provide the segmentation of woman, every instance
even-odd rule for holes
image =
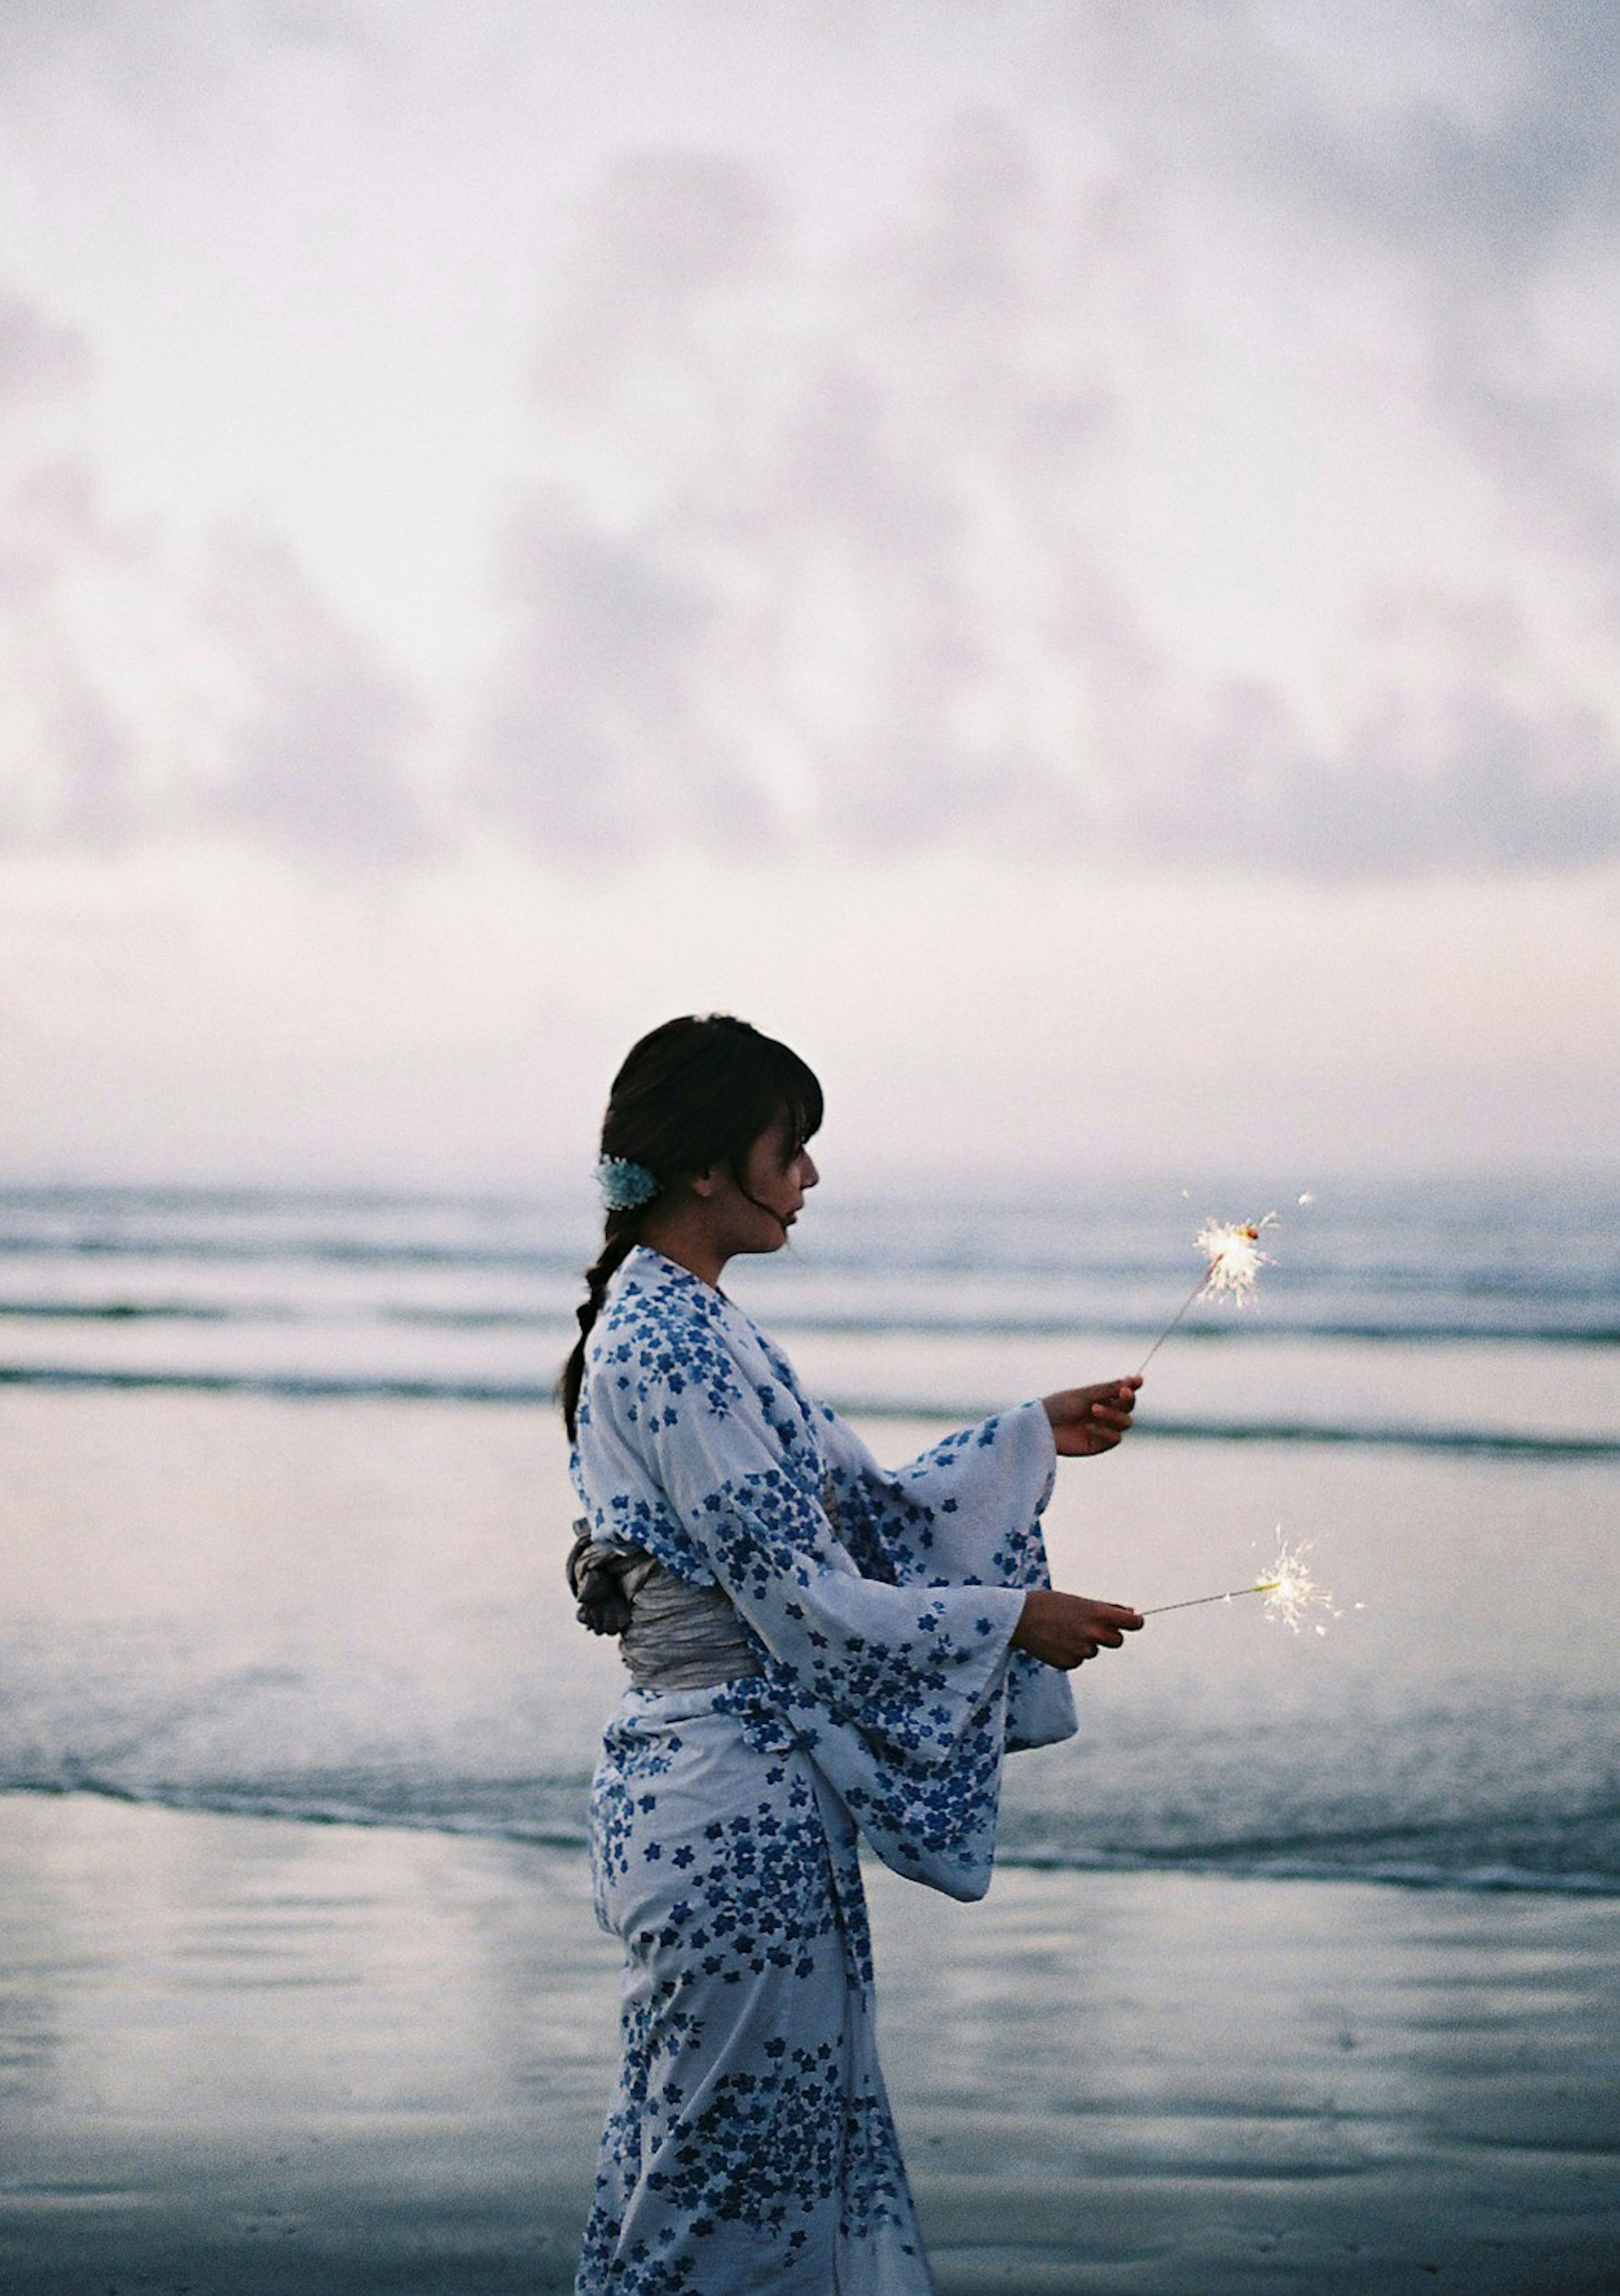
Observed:
[[[950,1437],[903,1471],[884,1473],[849,1427],[804,1396],[787,1361],[719,1287],[732,1256],[780,1250],[818,1175],[806,1146],[822,1116],[819,1084],[796,1054],[737,1020],[671,1021],[634,1046],[612,1087],[599,1170],[609,1214],[563,1391],[583,1518],[569,1570],[586,1624],[619,1634],[633,1681],[609,1726],[592,1792],[593,1872],[599,1920],[624,1940],[623,2059],[577,2283],[579,2296],[909,2296],[932,2288],[874,2049],[871,1958],[857,1852],[858,1831],[894,1871],[962,1898],[981,1897],[990,1882],[1002,1752],[1064,1738],[1076,1726],[1064,1673],[1142,1624],[1135,1611],[1051,1591],[1039,1526],[1057,1456],[1111,1449],[1130,1426],[1137,1379],[1064,1391]]]

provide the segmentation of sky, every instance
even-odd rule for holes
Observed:
[[[870,1177],[1351,1173],[1615,1167],[1620,1069],[1620,10],[1601,0],[0,0],[0,1179],[524,1187],[587,1168],[610,1076],[632,1039],[676,1011],[736,1010],[802,1050],[829,1089],[823,1168]]]

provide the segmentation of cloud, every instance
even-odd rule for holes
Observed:
[[[80,332],[53,321],[19,294],[0,285],[0,415],[32,402],[59,398],[88,381],[93,365],[88,346]]]
[[[590,72],[626,100],[558,129],[544,198],[496,202],[498,173],[447,178],[418,247],[425,312],[446,263],[506,230],[489,301],[541,298],[526,375],[537,444],[516,481],[508,428],[464,492],[490,487],[490,630],[411,566],[391,590],[422,627],[445,603],[444,674],[488,660],[465,715],[458,782],[426,797],[418,772],[442,737],[366,589],[368,509],[341,504],[328,542],[300,441],[274,438],[241,486],[276,503],[208,535],[234,474],[183,533],[167,500],[141,531],[115,534],[84,457],[0,515],[0,606],[21,636],[28,764],[10,833],[113,840],[201,825],[327,863],[406,865],[490,822],[560,867],[683,841],[744,853],[910,854],[948,845],[1254,865],[1315,878],[1567,865],[1615,849],[1616,703],[1603,646],[1620,527],[1608,282],[1618,237],[1614,10],[1399,0],[1302,11],[1257,0],[1071,8],[1012,0],[925,57],[891,104],[851,76],[896,40],[902,12],[789,11],[769,90],[738,11],[733,74],[654,89],[609,68],[645,62],[629,8],[596,18]],[[566,12],[424,6],[418,49],[368,0],[192,0],[151,21],[89,0],[19,4],[17,24],[67,89],[128,96],[136,152],[161,90],[204,88],[189,166],[205,185],[226,119],[251,116],[265,173],[220,210],[264,266],[263,300],[307,291],[285,234],[309,198],[291,127],[331,81],[354,137],[355,180],[405,144],[430,182],[448,147],[410,137],[411,106],[454,53],[460,137],[497,119],[483,70],[498,51],[524,110]],[[0,412],[45,404],[90,373],[88,346],[30,307],[0,300]],[[385,348],[449,429],[504,390],[448,322]],[[361,294],[327,405],[365,422],[379,354]],[[834,164],[820,97],[851,75]],[[322,594],[316,566],[346,569],[348,604]],[[226,313],[215,374],[239,365]],[[721,43],[731,17],[694,10]]]
[[[500,579],[518,621],[482,730],[472,791],[552,858],[613,851],[627,857],[654,841],[686,832],[704,844],[759,836],[766,828],[761,792],[730,753],[726,732],[705,701],[703,673],[723,610],[719,595],[699,573],[603,530],[562,495],[532,497],[511,514],[500,543]]]
[[[1345,639],[1358,661],[1358,692],[1325,731],[1288,679],[1201,669],[1154,634],[1129,587],[1103,505],[1118,505],[1130,387],[1115,308],[1122,277],[1169,258],[1144,217],[1161,187],[1104,196],[1061,171],[1031,130],[984,108],[949,124],[911,212],[875,220],[852,252],[818,251],[765,176],[675,153],[621,160],[581,223],[537,373],[539,408],[562,443],[558,461],[611,474],[605,483],[534,490],[509,516],[499,569],[510,632],[471,777],[473,792],[542,850],[622,855],[675,833],[777,851],[799,842],[894,856],[952,842],[1267,869],[1320,878],[1573,865],[1620,849],[1620,744],[1601,696],[1564,690],[1513,600],[1510,572],[1475,567],[1420,599],[1374,582]],[[1233,139],[1300,77],[1273,41],[1272,70],[1238,102],[1228,61],[1203,106]],[[1353,139],[1321,99],[1287,116],[1304,137]],[[1402,213],[1425,211],[1440,160],[1410,157]],[[1132,51],[1147,42],[1137,16],[1101,12]],[[1196,102],[1194,48],[1169,80]]]
[[[1601,0],[1585,4],[1484,11],[1472,27],[1479,79],[1500,86],[1498,102],[1477,122],[1415,106],[1379,186],[1377,146],[1364,141],[1358,166],[1340,165],[1334,185],[1340,215],[1424,263],[1431,385],[1436,407],[1501,485],[1506,504],[1538,536],[1588,559],[1604,594],[1612,632],[1620,636],[1620,477],[1613,451],[1620,414],[1613,321],[1620,290],[1620,13]]]
[[[144,548],[139,533],[109,516],[95,474],[81,457],[31,463],[0,501],[0,635],[4,640],[0,685],[0,843],[69,843],[103,853],[124,845],[138,829],[142,813],[137,736],[105,684],[89,667],[95,650],[78,627],[81,593],[110,577],[114,583],[141,568]],[[53,350],[43,361],[46,375],[59,373]],[[54,331],[44,328],[33,338],[49,344]]]
[[[1073,12],[1049,45],[1087,102],[1101,96],[1131,177],[1164,212],[1201,200],[1212,214],[1245,209],[1295,273],[1382,278],[1393,352],[1404,333],[1420,357],[1432,410],[1499,486],[1505,516],[1582,560],[1620,632],[1620,480],[1612,449],[1620,414],[1613,315],[1620,300],[1620,13],[1606,0],[1524,8],[1507,0],[1373,0],[1366,6],[1299,12],[1243,0],[1218,10],[1100,9]]]
[[[1454,692],[1427,724],[1419,724],[1396,693],[1335,751],[1312,742],[1271,689],[1238,685],[1210,696],[1207,721],[1179,752],[1163,749],[1120,794],[1132,841],[1162,859],[1214,867],[1262,866],[1325,881],[1567,870],[1620,854],[1620,749],[1611,730],[1588,708],[1531,709],[1484,685]]]
[[[8,75],[12,86],[24,85],[30,71],[70,72],[82,82],[95,82],[112,100],[141,106],[175,70],[242,38],[317,47],[370,45],[382,28],[365,0],[171,0],[161,11],[129,7],[125,0],[5,0]]]
[[[433,850],[439,835],[405,762],[424,712],[367,639],[341,622],[288,547],[242,523],[216,536],[198,560],[155,521],[114,517],[96,468],[82,456],[28,463],[0,505],[0,843],[108,854],[155,837],[221,829],[319,861],[392,865]]]
[[[584,403],[602,384],[622,385],[633,360],[655,355],[667,362],[695,348],[694,330],[766,275],[777,255],[780,203],[764,176],[744,162],[713,152],[629,152],[613,158],[585,206],[551,299],[535,368],[543,398]]]
[[[624,852],[671,832],[769,850],[802,836],[922,842],[1010,822],[1039,784],[1024,742],[974,718],[1002,643],[968,562],[978,521],[971,496],[995,491],[998,467],[1016,474],[1006,500],[1069,472],[1106,417],[1104,398],[1020,340],[1038,321],[1040,283],[1019,275],[1016,218],[1035,176],[1023,141],[1003,122],[980,115],[948,138],[932,204],[867,264],[830,273],[794,242],[769,182],[739,165],[658,152],[620,162],[583,221],[537,375],[543,411],[618,475],[608,496],[541,488],[514,508],[503,536],[498,581],[513,625],[471,777],[475,791],[539,845]]]
[[[247,830],[264,840],[324,861],[379,865],[423,857],[438,843],[427,810],[405,767],[405,754],[423,712],[405,682],[386,667],[373,642],[334,614],[287,545],[242,525],[220,533],[212,543],[202,598],[203,621],[224,643],[235,690],[222,726],[216,769],[193,800],[208,822]]]
[[[1615,168],[1616,130],[1620,125],[1620,16],[1602,0],[1569,0],[1558,7],[1447,6],[1427,12],[1428,34],[1448,48],[1371,134],[1366,118],[1335,120],[1327,91],[1336,63],[1331,34],[1317,50],[1319,101],[1294,152],[1297,188],[1366,235],[1419,254],[1435,284],[1496,299],[1521,295],[1538,274],[1597,238],[1608,239],[1620,217],[1620,174]],[[1385,14],[1382,28],[1399,35],[1399,19]]]
[[[84,454],[46,453],[29,439],[29,410],[70,396],[96,374],[88,340],[17,293],[0,289],[0,414],[9,414],[10,477],[0,506],[0,841],[111,852],[146,837],[221,827],[323,862],[394,865],[433,850],[439,837],[404,759],[426,713],[404,680],[385,665],[377,646],[332,610],[292,549],[243,521],[223,528],[197,554],[158,517],[113,513],[99,464]]]
[[[319,863],[389,866],[435,850],[440,836],[404,759],[424,713],[406,685],[382,664],[373,644],[335,616],[286,546],[243,525],[214,537],[200,578],[161,537],[119,529],[106,518],[93,472],[71,463],[39,472],[14,496],[0,552],[0,618],[9,639],[10,673],[0,685],[0,721],[10,730],[0,792],[0,831],[10,843],[107,852],[153,837],[224,830]]]
[[[1171,4],[1042,12],[1047,33],[1038,50],[1043,72],[1060,72],[1073,102],[1106,116],[1117,153],[1140,179],[1257,188],[1284,213],[1313,209],[1368,244],[1423,264],[1437,280],[1510,292],[1571,244],[1612,226],[1620,206],[1611,135],[1620,100],[1620,20],[1604,0],[1572,0],[1553,8],[1500,0],[1362,0],[1362,4],[1298,12],[1262,0],[1232,0],[1218,9],[1188,10]]]
[[[128,843],[140,821],[136,779],[136,745],[131,732],[67,649],[42,650],[34,665],[41,720],[56,767],[55,802],[50,824],[52,840],[104,854]]]

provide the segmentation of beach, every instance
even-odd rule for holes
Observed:
[[[569,2288],[616,2056],[617,1948],[594,1925],[583,1840],[588,1771],[624,1674],[612,1645],[580,1631],[562,1579],[573,1511],[561,1427],[543,1395],[578,1290],[576,1243],[544,1207],[44,1194],[0,1204],[8,1255],[0,1382],[0,2296],[514,2296]],[[1501,1202],[1342,1204],[1268,1276],[1274,1307],[1179,1333],[1158,1357],[1125,1449],[1062,1470],[1044,1527],[1058,1583],[1152,1606],[1246,1584],[1287,1535],[1332,1594],[1294,1635],[1255,1600],[1173,1611],[1077,1677],[1078,1736],[1007,1764],[991,1896],[964,1907],[870,1867],[882,2055],[942,2296],[1250,2296],[1250,2292],[1575,2296],[1620,2289],[1620,1841],[1612,1623],[1619,1600],[1616,1198],[1603,1193],[1559,1230],[1547,1206],[1536,1264],[1497,1279]],[[1060,1206],[826,1219],[788,1267],[742,1271],[818,1390],[850,1400],[877,1457],[900,1464],[940,1439],[949,1398],[988,1406],[1141,1358],[1186,1278],[1153,1204],[1137,1231],[1075,1236]]]
[[[983,1906],[960,1906],[872,1873],[884,2062],[941,2290],[1192,2296],[1449,2289],[1488,2296],[1576,2296],[1620,2285],[1620,1900],[1175,1873],[1003,1871]],[[11,2296],[261,2296],[325,2292],[498,2296],[568,2288],[614,2054],[616,1948],[594,1927],[580,1852],[507,1840],[133,1806],[92,1794],[0,1797],[0,1899],[9,1946],[4,1990],[0,2282]]]

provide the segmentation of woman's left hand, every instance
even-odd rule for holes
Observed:
[[[1057,1392],[1042,1398],[1043,1407],[1052,1426],[1057,1450],[1061,1456],[1090,1456],[1115,1447],[1131,1426],[1136,1392],[1143,1382],[1139,1374],[1122,1379]]]

